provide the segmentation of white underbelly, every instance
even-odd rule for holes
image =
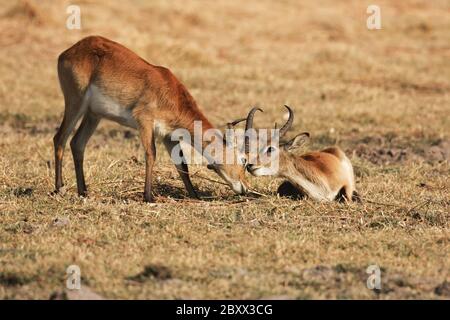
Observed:
[[[137,129],[137,123],[132,114],[131,110],[121,105],[114,100],[110,97],[103,94],[97,86],[91,85],[88,89],[87,95],[89,96],[89,107],[91,112],[102,118],[105,118],[116,122],[122,125],[133,128]]]
[[[331,201],[335,198],[335,194],[328,188],[326,183],[314,183],[302,177],[291,177],[292,181],[296,184],[301,187],[301,188],[308,196],[317,201]]]
[[[343,160],[342,158],[342,164],[344,171],[346,175],[347,181],[349,181],[350,185],[349,185],[353,190],[355,187],[354,174],[353,167],[350,161],[346,156]]]

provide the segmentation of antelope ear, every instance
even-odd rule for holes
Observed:
[[[303,132],[294,137],[294,138],[285,144],[284,147],[286,150],[290,152],[300,147],[301,147],[309,141],[310,135],[308,132]]]

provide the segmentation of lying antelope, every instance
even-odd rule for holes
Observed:
[[[305,132],[299,134],[289,141],[284,143],[278,143],[278,139],[274,139],[266,146],[258,150],[258,159],[256,164],[252,163],[247,166],[248,171],[255,176],[260,176],[269,175],[281,177],[288,180],[280,186],[279,192],[289,194],[293,194],[292,189],[296,189],[300,195],[306,195],[317,201],[331,201],[344,199],[348,201],[357,200],[357,194],[355,188],[354,174],[352,164],[341,149],[337,147],[330,147],[320,151],[306,153],[301,155],[295,155],[292,152],[305,144],[309,139],[309,133]],[[293,111],[287,106],[289,113],[289,117],[286,123],[279,131],[279,136],[280,140],[292,126],[294,115]],[[263,164],[258,160],[264,157],[270,160]],[[253,127],[253,123],[247,123],[249,128]],[[278,161],[278,166],[274,165],[273,161]]]
[[[58,59],[58,75],[65,102],[64,116],[59,129],[54,137],[55,159],[55,181],[56,193],[63,187],[62,170],[62,163],[65,144],[78,121],[82,118],[81,124],[70,143],[75,166],[78,194],[84,196],[88,193],[84,177],[83,166],[84,153],[86,145],[102,118],[114,121],[124,126],[138,129],[145,154],[146,166],[144,198],[148,202],[152,202],[152,170],[156,154],[155,145],[155,136],[161,137],[165,146],[169,153],[179,142],[171,140],[171,134],[175,129],[182,128],[186,129],[193,135],[194,121],[201,121],[202,131],[213,129],[212,125],[200,110],[195,101],[183,84],[166,68],[150,64],[128,49],[117,43],[99,36],[91,36],[83,39],[62,53]],[[202,141],[201,150],[209,163],[208,167],[213,170],[238,194],[245,193],[247,189],[245,178],[245,154],[235,147],[236,161],[231,164],[223,164],[213,155],[204,153],[209,142]],[[175,164],[190,197],[198,197],[190,180],[185,159],[181,164]],[[191,141],[192,146],[199,148]],[[181,150],[180,156],[184,157]]]

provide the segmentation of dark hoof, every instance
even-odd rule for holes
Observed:
[[[196,193],[190,193],[189,196],[191,198],[199,200],[201,199],[199,195]]]
[[[348,200],[346,196],[345,188],[343,186],[339,191],[335,198],[335,202],[336,201],[340,203],[346,203]]]
[[[49,194],[53,196],[55,195],[59,195],[63,196],[66,192],[66,189],[64,185],[61,187],[56,189],[52,192]]]
[[[144,202],[147,203],[154,203],[155,201],[153,197],[152,196],[148,197],[149,196],[144,196]]]
[[[88,196],[88,192],[86,191],[82,192],[78,192],[79,197],[83,198],[87,198]]]

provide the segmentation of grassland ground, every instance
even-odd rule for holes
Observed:
[[[186,298],[356,298],[371,299],[450,298],[449,223],[450,202],[450,36],[449,1],[377,1],[382,13],[382,30],[366,29],[366,3],[359,1],[216,1],[207,5],[202,1],[107,1],[81,0],[82,30],[68,30],[65,26],[69,1],[0,1],[0,299],[53,298],[65,290],[66,267],[75,264],[81,268],[82,284],[105,298]],[[275,196],[280,180],[247,177],[252,187],[266,197],[234,196],[227,187],[201,178],[219,179],[202,166],[192,166],[192,180],[205,200],[197,201],[187,198],[181,181],[162,145],[158,145],[154,205],[142,202],[144,167],[143,151],[137,133],[103,120],[86,149],[85,170],[90,195],[85,200],[77,196],[71,151],[67,147],[63,171],[67,187],[64,195],[53,196],[53,136],[62,119],[63,101],[56,75],[56,56],[84,36],[98,34],[120,42],[154,64],[168,66],[187,87],[210,120],[218,126],[244,115],[251,106],[259,105],[266,111],[255,118],[255,125],[263,129],[283,120],[285,102],[296,110],[293,132],[308,131],[312,134],[309,150],[339,144],[355,164],[358,190],[366,201],[360,204],[317,203],[310,201],[293,201]],[[381,267],[382,289],[377,291],[366,289],[366,267],[375,264]]]

